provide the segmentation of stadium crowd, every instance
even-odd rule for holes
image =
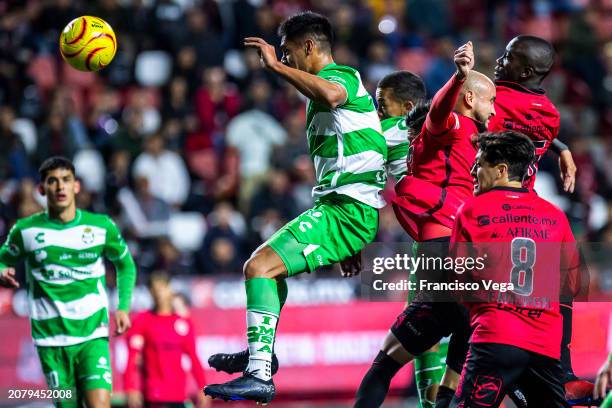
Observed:
[[[119,223],[138,265],[141,280],[153,269],[163,268],[174,274],[240,274],[243,260],[281,225],[312,205],[311,190],[315,180],[304,131],[305,99],[291,86],[270,75],[261,66],[257,52],[241,47],[244,36],[258,36],[278,46],[276,31],[279,21],[300,10],[311,9],[330,17],[336,30],[335,61],[358,68],[370,93],[383,76],[399,68],[421,74],[431,97],[454,71],[453,49],[468,38],[474,40],[478,70],[492,76],[495,62],[508,39],[519,33],[531,33],[551,40],[558,50],[558,60],[546,83],[548,94],[560,111],[562,120],[560,139],[571,147],[578,169],[576,192],[562,196],[556,156],[548,155],[541,165],[536,190],[566,210],[578,240],[612,244],[612,2],[603,0],[465,1],[424,0],[391,1],[295,0],[101,0],[96,2],[64,0],[0,0],[0,242],[16,219],[41,210],[43,201],[36,191],[38,165],[50,155],[64,155],[74,160],[84,188],[78,197],[79,207],[109,214]],[[60,31],[72,19],[82,14],[103,17],[115,30],[119,47],[113,63],[98,74],[77,72],[62,61],[56,46]],[[382,213],[377,241],[394,242],[409,240],[388,207]]]

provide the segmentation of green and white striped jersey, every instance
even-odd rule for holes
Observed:
[[[317,198],[333,192],[343,194],[376,208],[381,208],[386,204],[379,192],[384,188],[386,178],[384,167],[387,157],[387,148],[373,100],[364,87],[358,72],[351,67],[334,64],[329,64],[319,72],[318,76],[331,82],[338,83],[346,89],[347,97],[345,103],[332,110],[313,101],[308,102],[306,122],[310,156],[314,162],[317,184],[313,190],[313,196]]]
[[[408,130],[406,126],[404,117],[399,116],[387,118],[381,121],[381,125],[388,149],[388,155],[386,168],[387,170],[387,176],[392,176],[398,181],[407,174],[407,158],[409,145],[408,138]]]
[[[49,218],[46,212],[18,220],[10,231],[8,239],[0,249],[0,268],[10,265],[16,265],[20,260],[25,260],[29,310],[34,344],[38,346],[68,346],[109,335],[108,298],[106,293],[104,257],[114,262],[130,255],[126,244],[114,222],[108,216],[77,210],[75,219],[65,224]]]

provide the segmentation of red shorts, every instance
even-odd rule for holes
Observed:
[[[397,196],[392,200],[393,209],[400,224],[414,240],[420,241],[419,232],[423,223],[428,222],[435,222],[452,229],[457,211],[467,197],[459,197],[448,189],[444,189],[430,182],[411,176],[405,176],[396,186],[396,192]]]

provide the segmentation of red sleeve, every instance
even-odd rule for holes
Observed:
[[[128,357],[126,369],[124,376],[124,387],[126,391],[141,391],[140,364],[142,351],[144,347],[145,340],[144,335],[144,331],[146,324],[146,319],[144,314],[138,314],[134,320],[133,325],[127,334],[128,352]]]
[[[426,118],[426,128],[429,133],[435,135],[441,134],[455,127],[457,123],[457,117],[452,113],[456,103],[464,81],[458,79],[455,73],[450,79],[434,96],[431,107]]]
[[[183,346],[183,352],[188,355],[191,361],[191,370],[194,377],[198,386],[202,389],[206,384],[205,373],[200,361],[199,357],[197,356],[195,338],[195,332],[193,324],[191,321],[188,321],[189,327],[189,333],[185,336]]]
[[[457,246],[452,244],[463,242],[472,242],[469,232],[466,227],[467,227],[465,220],[465,215],[467,208],[464,203],[459,209],[456,214],[455,220],[452,229],[452,233],[450,241],[451,250]]]

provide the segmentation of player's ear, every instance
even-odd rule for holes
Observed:
[[[508,170],[509,170],[508,165],[504,163],[501,163],[496,166],[497,170],[497,179],[509,179],[509,175]]]
[[[314,41],[310,38],[309,38],[304,41],[304,46],[305,54],[306,56],[311,55],[314,51],[315,45]]]
[[[77,194],[80,192],[81,188],[81,184],[79,180],[77,178],[74,183],[74,193]]]
[[[409,112],[414,108],[415,104],[411,101],[407,101],[404,105],[407,113],[408,112]]]
[[[534,68],[530,66],[525,66],[521,74],[521,77],[525,79],[528,78],[532,77],[535,73],[535,72]]]
[[[47,195],[45,193],[44,186],[43,188],[44,181],[40,181],[42,182],[38,183],[37,188],[38,192],[43,196]]]
[[[473,91],[469,90],[465,92],[464,97],[464,101],[467,105],[468,107],[472,108],[474,104],[474,99],[475,95],[474,95]]]

